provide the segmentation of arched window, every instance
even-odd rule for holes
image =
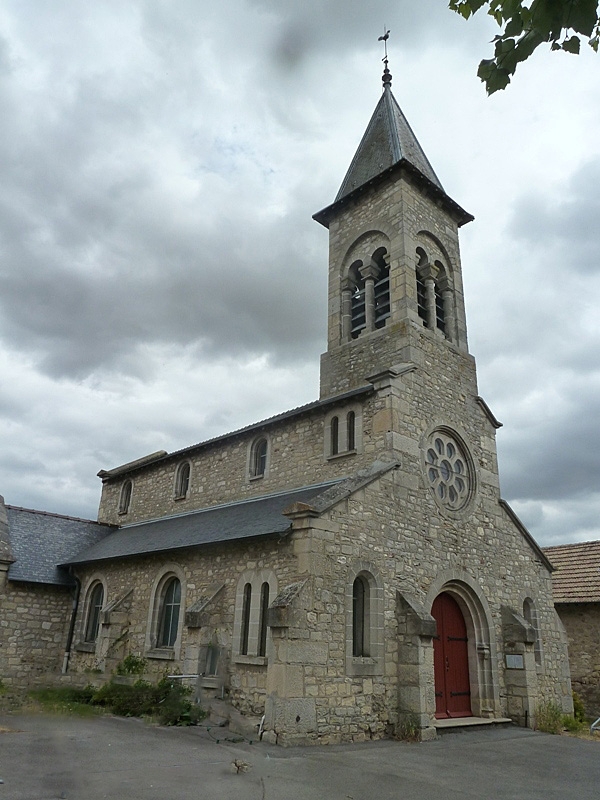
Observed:
[[[251,605],[252,587],[250,583],[246,583],[243,592],[243,602],[241,623],[240,646],[240,655],[248,655],[249,634]]]
[[[331,455],[337,455],[339,452],[339,419],[337,416],[333,416],[330,423],[331,435]]]
[[[267,466],[268,444],[266,437],[260,437],[259,439],[255,440],[252,446],[250,464],[250,473],[251,477],[261,477],[265,475]]]
[[[173,647],[176,641],[178,632],[181,601],[181,584],[178,578],[172,577],[165,582],[162,590],[160,610],[158,619],[157,642],[157,647]]]
[[[356,449],[356,415],[354,411],[349,411],[346,418],[347,436],[347,450],[352,451]]]
[[[240,663],[254,663],[263,665],[267,652],[268,630],[268,613],[269,603],[277,594],[277,580],[275,575],[271,570],[261,569],[257,570],[246,570],[239,578],[236,591],[235,611],[233,633],[234,651],[233,658],[239,657]]]
[[[269,603],[269,594],[270,588],[268,582],[263,582],[261,588],[260,603],[259,626],[258,648],[257,652],[258,656],[266,656],[267,627],[267,614]]]
[[[526,597],[523,603],[523,615],[526,621],[531,625],[535,632],[534,653],[536,665],[541,665],[542,661],[541,645],[538,624],[537,613],[534,602],[530,597]]]
[[[100,621],[100,616],[104,600],[104,589],[102,583],[96,582],[92,587],[89,596],[85,629],[84,641],[91,643],[95,642],[98,636]]]
[[[184,462],[178,466],[176,475],[175,486],[175,499],[186,498],[189,489],[190,481],[191,467],[189,462]]]
[[[127,514],[130,508],[132,495],[132,490],[133,486],[131,480],[126,480],[123,484],[121,490],[119,504],[119,514]]]
[[[369,646],[368,642],[369,634],[369,623],[368,619],[369,601],[369,586],[363,575],[358,575],[355,579],[353,584],[352,607],[352,649],[354,657],[364,657],[369,655]]]

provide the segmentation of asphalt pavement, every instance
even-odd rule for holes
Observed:
[[[257,741],[252,743],[215,727],[179,728],[156,727],[138,720],[106,716],[88,719],[37,714],[0,716],[0,800],[44,800],[57,797],[66,800],[278,800],[413,800],[456,800],[464,798],[482,800],[597,800],[600,794],[600,742],[537,733],[515,727],[446,734],[433,742],[414,744],[388,740],[354,745],[285,749]]]

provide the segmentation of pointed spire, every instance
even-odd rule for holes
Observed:
[[[384,33],[378,40],[384,42],[385,54],[384,53],[383,93],[336,197],[336,202],[371,180],[403,159],[407,161],[440,189],[444,191],[441,184],[391,91],[392,76],[388,66],[387,41],[391,31],[384,29]]]

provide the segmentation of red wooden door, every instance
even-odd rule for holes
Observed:
[[[434,639],[434,671],[437,718],[460,717],[471,716],[470,689],[466,627],[464,618],[459,606],[452,596],[443,592],[434,601],[431,612],[437,623],[437,635]]]

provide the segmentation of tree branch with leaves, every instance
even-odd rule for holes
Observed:
[[[449,0],[449,7],[467,20],[482,8],[487,7],[487,13],[493,17],[503,31],[493,39],[495,47],[494,58],[480,61],[477,75],[484,82],[488,95],[507,87],[519,63],[525,61],[539,45],[549,42],[552,50],[561,50],[575,54],[580,53],[581,37],[587,38],[590,46],[597,52],[600,38],[600,4],[598,0],[533,0],[527,5],[521,0]]]

